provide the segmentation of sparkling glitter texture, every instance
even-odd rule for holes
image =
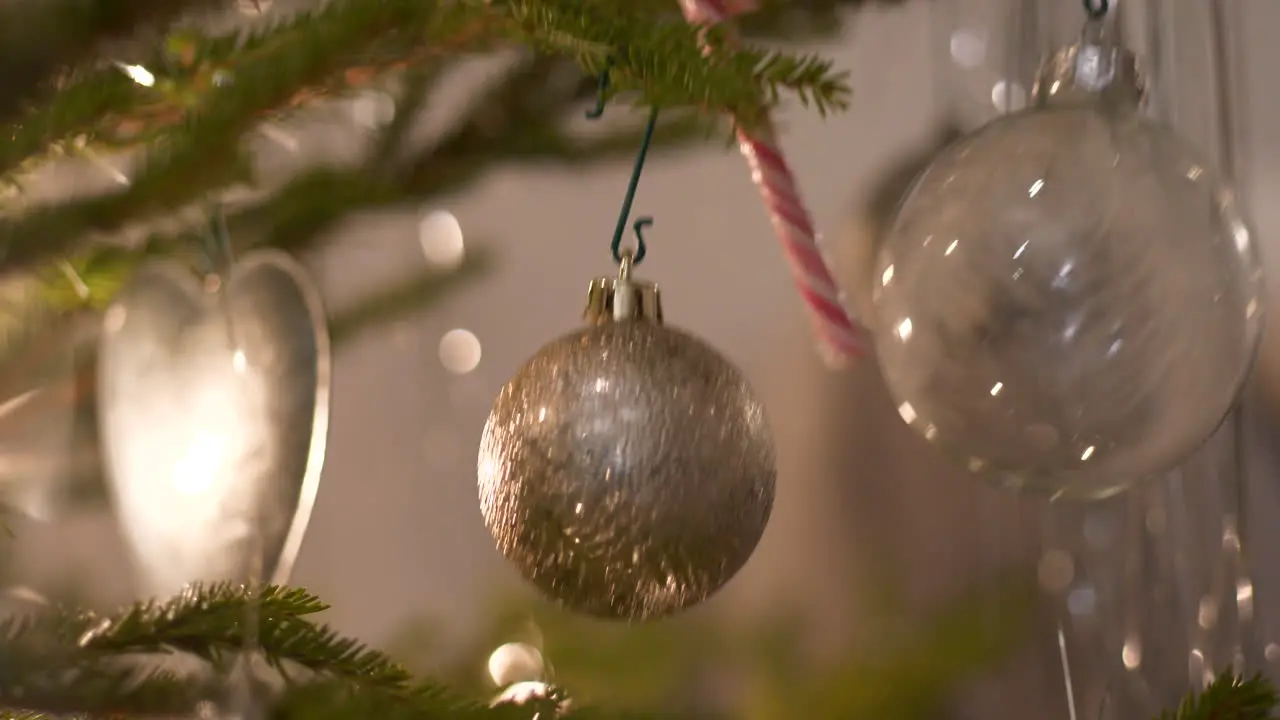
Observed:
[[[763,408],[739,370],[698,338],[650,320],[624,320],[584,328],[553,341],[531,357],[499,395],[483,433],[479,459],[479,493],[483,516],[501,551],[537,587],[570,608],[596,616],[621,619],[645,619],[663,616],[700,602],[727,583],[752,555],[770,516],[775,489],[775,451]]]

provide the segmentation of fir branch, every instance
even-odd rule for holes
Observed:
[[[128,655],[182,652],[214,663],[244,648],[244,624],[251,610],[257,622],[259,649],[268,662],[278,667],[290,662],[316,672],[376,686],[401,687],[409,681],[408,673],[383,655],[369,649],[358,642],[338,636],[333,630],[305,619],[329,607],[307,591],[268,585],[255,591],[236,584],[197,585],[164,602],[149,601],[135,604],[112,616],[59,611],[8,620],[0,626],[6,651],[20,650],[28,668],[42,669],[42,665],[29,659],[41,654],[81,663]]]
[[[141,603],[112,618],[97,620],[89,616],[80,622],[86,626],[76,644],[82,649],[107,654],[146,653],[181,651],[215,663],[227,653],[243,649],[245,620],[251,609],[256,618],[260,651],[277,668],[288,661],[310,670],[380,686],[399,687],[408,682],[409,674],[389,659],[351,639],[342,638],[330,628],[308,622],[304,618],[329,608],[306,590],[268,586],[254,592],[240,585],[221,584],[210,586],[194,586],[170,601]]]
[[[439,76],[439,68],[415,67],[406,73],[403,87],[395,104],[395,113],[391,120],[379,133],[376,144],[370,156],[370,164],[381,167],[390,167],[397,158],[397,154],[403,152],[406,140],[424,108],[433,85]]]
[[[233,34],[204,37],[185,31],[175,35],[143,65],[156,79],[152,86],[136,85],[113,67],[94,69],[73,76],[47,106],[38,107],[8,129],[14,140],[0,150],[0,174],[38,158],[47,148],[71,142],[118,146],[147,142],[173,143],[182,136],[184,118],[205,107],[240,108],[241,123],[276,117],[323,97],[365,86],[397,68],[428,69],[442,57],[490,48],[503,39],[574,57],[592,74],[611,61],[617,91],[639,90],[643,104],[695,107],[747,117],[764,102],[777,103],[782,92],[792,92],[821,112],[846,105],[848,90],[844,76],[818,57],[722,48],[705,58],[694,28],[622,6],[554,0],[528,0],[506,3],[449,3],[407,0],[345,0],[258,30],[246,37]],[[281,90],[250,95],[238,87],[262,90],[260,68],[291,70],[271,77]],[[223,143],[238,137],[235,125],[222,128]],[[328,69],[306,72],[317,59]]]
[[[299,175],[266,199],[229,213],[228,224],[238,253],[263,245],[297,253],[309,249],[337,222],[352,213],[462,191],[498,163],[528,165],[547,163],[581,165],[612,161],[633,155],[640,136],[637,130],[623,129],[597,137],[575,140],[562,129],[557,110],[593,93],[595,84],[586,79],[576,86],[557,86],[551,78],[562,69],[560,61],[544,57],[515,70],[483,97],[451,134],[398,168],[379,165],[376,153],[366,165],[352,169],[322,168]],[[195,242],[185,235],[155,235],[144,242],[142,252],[105,247],[92,249],[71,261],[90,290],[89,306],[102,307],[137,265],[155,255],[172,255]],[[656,151],[679,149],[707,137],[712,127],[696,114],[674,114],[661,123],[654,139]],[[85,304],[61,278],[51,272],[47,289],[56,307],[75,308]],[[360,327],[349,326],[355,317],[338,316],[334,332],[344,336],[395,313],[388,308],[386,313],[359,314]],[[424,286],[410,291],[416,308],[436,296]],[[371,301],[372,306],[391,301],[384,295]],[[484,263],[466,265],[463,272],[481,268]],[[435,280],[419,279],[425,284],[440,287]]]
[[[807,105],[811,103],[819,113],[846,107],[848,98],[847,74],[834,72],[830,62],[815,56],[797,56],[753,49],[732,50],[723,42],[724,28],[697,28],[683,22],[670,22],[633,5],[599,0],[499,0],[493,4],[510,11],[525,40],[548,52],[571,55],[593,75],[608,68],[614,80],[615,91],[638,90],[642,105],[677,106],[692,105],[750,120],[766,105],[776,104],[783,89],[794,93]]]
[[[470,19],[457,5],[411,0],[345,0],[264,31],[238,45],[225,40],[211,42],[208,51],[223,50],[236,58],[227,83],[210,89],[171,132],[153,142],[147,160],[131,186],[119,192],[58,207],[34,209],[19,219],[0,224],[0,247],[6,250],[6,263],[13,267],[31,266],[44,254],[60,254],[72,249],[87,231],[112,232],[130,221],[195,201],[243,176],[245,168],[239,152],[240,139],[264,112],[289,104],[301,90],[332,80],[364,62],[368,54],[420,40],[429,30],[454,38]]]
[[[0,125],[6,124],[20,108],[33,103],[43,94],[55,89],[52,81],[57,73],[88,60],[104,40],[133,34],[143,24],[165,25],[193,7],[213,5],[220,0],[47,0],[43,2],[13,2],[0,6]]]
[[[417,681],[387,656],[305,618],[328,607],[305,590],[268,586],[255,592],[231,584],[195,586],[170,601],[138,603],[112,616],[100,617],[87,613],[57,611],[6,622],[0,644],[0,705],[10,708],[9,717],[48,714],[77,714],[134,717],[188,713],[199,700],[219,696],[216,682],[114,662],[123,658],[182,651],[215,663],[226,653],[243,650],[243,625],[251,604],[259,624],[256,650],[288,680],[284,692],[270,701],[275,718],[354,720],[430,720],[434,718],[529,720],[537,714],[537,704],[495,707],[462,698],[435,683]],[[299,682],[284,674],[285,664],[308,669],[312,674]]]
[[[8,269],[24,269],[72,252],[89,234],[114,232],[129,224],[203,199],[245,176],[247,165],[240,154],[240,138],[265,115],[295,107],[331,85],[417,59],[490,46],[495,38],[507,37],[572,54],[589,70],[598,70],[609,59],[617,88],[641,90],[644,102],[735,110],[741,115],[776,99],[780,88],[790,89],[822,110],[841,101],[843,81],[820,59],[723,48],[704,58],[695,28],[648,17],[594,0],[510,0],[446,3],[423,0],[340,0],[320,9],[242,38],[170,43],[165,51],[177,57],[175,74],[149,88],[131,88],[117,75],[89,74],[58,97],[56,105],[28,118],[13,131],[20,141],[0,156],[0,170],[22,163],[30,152],[64,133],[99,134],[137,136],[123,130],[130,106],[170,124],[151,140],[147,159],[131,186],[115,193],[29,211],[21,217],[0,221],[0,244]],[[506,150],[520,157],[531,147],[555,147],[563,133],[543,116],[536,134],[528,124]],[[465,168],[441,153],[431,159],[459,171],[444,183],[456,185],[475,178],[475,157],[495,157],[498,148],[468,151]],[[84,128],[85,121],[101,113],[96,126]],[[425,176],[413,172],[411,182]]]
[[[0,717],[29,719],[64,713],[134,717],[188,713],[199,700],[218,696],[216,682],[118,662],[125,657],[181,651],[215,662],[225,653],[243,649],[243,623],[252,602],[260,623],[259,650],[281,672],[287,662],[310,670],[312,675],[299,681],[288,677],[283,693],[271,699],[271,720],[442,720],[529,720],[561,705],[564,698],[554,692],[540,703],[495,706],[463,698],[437,683],[417,681],[388,657],[306,618],[328,607],[307,591],[270,586],[255,592],[229,584],[193,587],[170,601],[139,603],[107,618],[85,613],[56,611],[4,623],[0,629],[0,703],[8,708]],[[1199,695],[1190,695],[1178,709],[1164,713],[1156,720],[1267,720],[1279,699],[1273,685],[1259,676],[1247,680],[1226,672]],[[591,708],[573,708],[559,715],[576,720],[619,720],[626,717]]]
[[[1280,703],[1280,698],[1274,685],[1260,674],[1247,679],[1228,670],[1220,675],[1200,694],[1190,693],[1176,710],[1165,711],[1157,720],[1268,720]]]
[[[60,86],[56,95],[49,103],[33,108],[8,128],[8,142],[0,144],[0,174],[7,174],[38,159],[52,149],[67,141],[76,144],[97,139],[100,134],[94,128],[106,124],[109,119],[121,116],[145,102],[148,96],[159,93],[140,86],[123,73],[112,67],[71,76]]]
[[[0,710],[0,717],[36,717],[45,718],[88,715],[92,713],[117,713],[134,717],[150,715],[173,716],[188,713],[202,699],[216,696],[217,686],[208,681],[157,670],[139,670],[122,663],[65,662],[57,664],[50,663],[48,658],[36,658],[45,665],[40,671],[21,667],[18,674],[0,679],[0,700],[10,708]]]
[[[243,643],[242,622],[252,602],[264,626],[277,622],[284,623],[325,610],[327,606],[306,591],[268,586],[255,593],[233,583],[206,586],[196,585],[166,602],[147,601],[130,606],[112,616],[100,616],[94,613],[60,610],[6,620],[0,624],[0,635],[10,647],[54,647],[81,653],[114,654],[182,651],[212,660],[228,650],[237,648]]]

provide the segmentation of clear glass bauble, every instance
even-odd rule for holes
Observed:
[[[1254,240],[1231,189],[1178,136],[1130,111],[1089,103],[1046,104],[1002,118],[943,150],[910,190],[877,260],[872,292],[877,350],[885,378],[905,422],[975,472],[1012,487],[1071,497],[1102,497],[1176,465],[1210,436],[1231,408],[1254,357],[1262,322],[1262,272]]]

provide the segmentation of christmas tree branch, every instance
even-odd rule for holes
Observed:
[[[286,689],[271,701],[273,718],[356,720],[429,720],[437,718],[529,719],[536,716],[537,704],[494,707],[461,698],[436,683],[418,681],[390,658],[307,618],[328,607],[305,590],[268,586],[253,592],[231,584],[193,587],[170,601],[137,603],[112,616],[56,611],[9,621],[0,628],[0,702],[9,717],[40,717],[50,713],[126,718],[189,713],[199,701],[221,696],[216,682],[137,664],[123,665],[113,661],[182,652],[214,663],[244,648],[244,622],[252,609],[259,627],[257,652],[283,674]],[[614,717],[585,712],[568,716],[579,718]]]
[[[822,111],[844,105],[848,90],[843,77],[821,58],[755,50],[719,50],[709,58],[703,57],[693,28],[644,13],[619,11],[610,3],[545,0],[509,3],[452,3],[406,0],[342,0],[327,7],[257,31],[246,37],[235,35],[203,37],[185,31],[177,34],[147,62],[126,68],[133,79],[114,67],[89,69],[73,77],[48,106],[34,110],[10,128],[14,141],[0,151],[0,174],[38,159],[51,146],[86,143],[119,147],[154,141],[181,132],[184,118],[204,105],[239,105],[251,119],[266,119],[329,95],[369,85],[390,70],[427,67],[443,58],[513,42],[576,58],[588,72],[599,73],[607,63],[615,77],[614,91],[639,91],[643,103],[732,111],[746,117],[765,98],[775,99],[781,91],[793,92]],[[289,92],[264,92],[247,99],[236,87],[261,88],[251,70],[256,67],[288,68],[277,84]],[[322,61],[311,72],[305,67],[309,61]]]
[[[625,717],[590,708],[564,709],[557,694],[522,705],[508,704],[493,706],[463,698],[438,683],[418,681],[389,657],[308,619],[328,607],[305,590],[268,586],[253,592],[237,586],[223,584],[193,587],[169,602],[141,602],[110,616],[54,610],[0,624],[0,695],[1,717],[35,718],[54,713],[136,718],[191,712],[198,701],[222,696],[215,680],[177,674],[148,665],[145,658],[183,653],[215,663],[244,649],[244,622],[252,609],[259,625],[257,652],[282,674],[283,690],[268,698],[272,720],[434,720],[439,718],[528,720],[554,708],[558,717],[586,720]],[[1267,720],[1278,699],[1274,688],[1263,678],[1242,679],[1228,673],[1157,720]]]
[[[0,6],[0,125],[8,124],[21,110],[56,90],[55,77],[64,70],[91,59],[105,40],[133,35],[143,23],[164,26],[191,8],[214,5],[219,0],[47,0],[43,2],[11,2]]]
[[[146,161],[131,185],[120,191],[55,207],[32,209],[20,217],[0,223],[0,244],[10,268],[29,267],[75,248],[88,232],[111,233],[128,223],[188,204],[245,177],[248,167],[240,153],[240,139],[265,113],[290,107],[313,89],[369,69],[371,57],[386,63],[406,61],[409,54],[455,53],[490,46],[496,33],[572,54],[589,69],[600,70],[610,62],[616,88],[641,90],[646,102],[738,109],[757,106],[762,83],[771,98],[778,87],[792,87],[824,108],[841,100],[843,83],[821,60],[750,51],[722,51],[704,60],[693,30],[681,24],[665,24],[627,12],[611,17],[594,3],[560,0],[517,3],[436,3],[417,0],[340,0],[318,11],[267,30],[240,43],[222,37],[177,55],[198,67],[209,88],[191,107],[173,114],[183,120],[152,140]],[[186,95],[157,80],[148,80],[137,93],[182,98]],[[121,86],[116,78],[107,94],[73,93],[61,97],[89,97],[106,106]],[[228,65],[199,61],[224,54]],[[30,132],[44,141],[49,139],[38,127]],[[59,117],[87,116],[69,110]],[[20,145],[29,148],[40,144],[29,139]]]
[[[444,11],[436,3],[376,2],[372,0],[343,0],[316,12],[286,20],[245,35],[204,36],[185,31],[173,32],[147,63],[126,70],[151,82],[141,83],[115,66],[82,69],[68,78],[48,105],[35,107],[9,129],[13,140],[0,146],[0,175],[12,181],[41,161],[50,147],[73,153],[91,145],[128,146],[145,141],[154,147],[148,162],[132,186],[111,194],[28,211],[0,222],[0,247],[7,250],[5,270],[35,268],[53,308],[102,307],[135,267],[152,255],[189,252],[194,245],[190,233],[153,235],[148,242],[85,244],[86,239],[170,214],[177,207],[196,205],[244,177],[247,166],[236,153],[244,131],[327,93],[368,86],[394,69],[407,68],[409,92],[363,166],[347,170],[326,168],[302,174],[276,194],[231,214],[232,233],[242,248],[268,244],[298,252],[311,246],[333,225],[352,211],[402,202],[412,202],[465,188],[496,163],[588,163],[632,154],[639,132],[631,129],[580,139],[563,127],[565,112],[595,92],[593,78],[564,85],[564,63],[546,55],[517,67],[473,108],[442,141],[416,154],[404,144],[416,110],[433,88],[432,79],[452,63],[455,51],[487,47],[508,36],[459,33],[469,18],[511,20],[534,5]],[[561,12],[545,3],[530,32],[564,32],[566,27],[622,38],[625,31],[616,21],[597,25],[584,22],[584,12],[606,6],[598,3]],[[696,112],[665,113],[657,145],[679,146],[705,138],[711,125]],[[678,19],[669,8],[648,22],[627,22],[629,30],[663,27],[662,18]],[[803,17],[811,4],[825,9],[830,0],[801,0],[789,9]],[[626,62],[615,68],[615,88],[626,83]],[[676,21],[669,26],[685,34],[689,30]],[[438,37],[436,44],[419,42],[423,36]]]
[[[409,687],[410,675],[387,657],[306,618],[328,608],[307,591],[270,586],[252,592],[240,586],[223,584],[193,587],[170,601],[137,603],[112,616],[56,611],[10,620],[0,627],[3,672],[0,676],[0,704],[32,709],[32,687],[40,687],[48,681],[66,683],[69,672],[85,705],[79,708],[36,706],[40,710],[99,712],[109,708],[125,713],[154,712],[158,697],[180,700],[191,695],[175,691],[192,683],[145,669],[142,676],[108,662],[123,657],[181,652],[215,663],[245,647],[244,624],[252,609],[258,628],[259,653],[274,667],[297,666],[314,673],[356,684],[402,692]]]
[[[311,248],[336,223],[353,212],[425,199],[464,190],[496,164],[580,164],[606,162],[633,155],[641,129],[621,128],[596,137],[575,138],[565,130],[556,109],[568,107],[589,96],[596,85],[588,79],[568,86],[555,82],[555,75],[564,70],[563,63],[553,58],[538,58],[515,68],[475,103],[468,115],[444,138],[411,158],[397,162],[374,150],[368,161],[354,168],[321,168],[301,174],[264,199],[230,212],[227,223],[238,253],[266,245],[297,253]],[[70,261],[89,292],[87,300],[54,268],[44,274],[50,301],[59,307],[103,306],[135,266],[153,256],[180,253],[199,244],[193,234],[155,233],[142,243],[142,252],[106,247],[90,248]],[[675,113],[659,126],[654,145],[660,150],[671,150],[706,138],[712,126],[696,113]],[[402,132],[394,119],[374,144],[381,147],[389,134]],[[396,118],[404,118],[411,112],[410,106],[400,105]],[[46,262],[57,255],[44,255]]]
[[[1280,696],[1271,682],[1260,675],[1245,678],[1228,671],[1220,675],[1202,692],[1189,694],[1177,708],[1161,714],[1157,720],[1269,720],[1280,703]]]

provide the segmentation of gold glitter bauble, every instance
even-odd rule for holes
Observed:
[[[701,601],[726,584],[751,556],[768,522],[775,491],[775,450],[762,406],[740,371],[701,340],[652,320],[630,318],[605,322],[566,335],[541,348],[502,390],[484,429],[479,458],[479,490],[482,513],[500,551],[540,590],[572,609],[606,618],[645,619],[671,614]]]

